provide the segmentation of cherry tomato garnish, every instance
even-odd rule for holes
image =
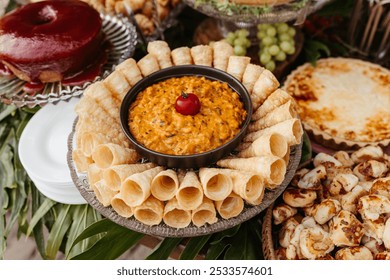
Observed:
[[[175,108],[178,113],[185,115],[196,115],[200,110],[200,106],[201,106],[200,102],[198,98],[195,94],[191,93],[186,93],[182,92],[182,94],[176,99]]]

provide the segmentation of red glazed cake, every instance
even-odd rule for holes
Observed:
[[[67,1],[45,1],[26,5],[14,11],[0,19],[0,61],[14,74],[19,78],[28,82],[40,82],[44,83],[60,81],[77,75],[101,57],[101,53],[103,49],[104,37],[102,30],[102,21],[98,12],[87,4],[76,0]]]

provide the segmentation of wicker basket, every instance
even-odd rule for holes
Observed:
[[[266,213],[263,219],[262,230],[262,243],[263,255],[265,260],[277,260],[276,256],[275,251],[273,239],[272,226],[272,215],[273,205],[275,204],[271,204],[267,209]]]

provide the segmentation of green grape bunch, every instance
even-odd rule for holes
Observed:
[[[225,39],[234,49],[234,54],[238,56],[245,56],[247,52],[247,48],[251,47],[251,42],[248,38],[249,33],[248,30],[244,29],[239,29],[234,32],[229,32],[226,37]]]
[[[258,24],[257,27],[258,30],[257,37],[259,40],[259,45],[260,49],[258,54],[261,64],[267,69],[271,71],[275,70],[276,62],[281,62],[286,60],[287,56],[295,53],[295,42],[294,37],[297,31],[292,27],[285,23],[276,23],[274,24]]]

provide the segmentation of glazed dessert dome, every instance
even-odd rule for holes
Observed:
[[[102,31],[102,21],[98,12],[87,4],[76,0],[67,1],[45,1],[26,5],[0,19],[0,62],[9,68],[18,78],[30,82],[41,82],[45,83],[59,81],[65,78],[75,76],[92,63],[100,56],[104,39]]]

